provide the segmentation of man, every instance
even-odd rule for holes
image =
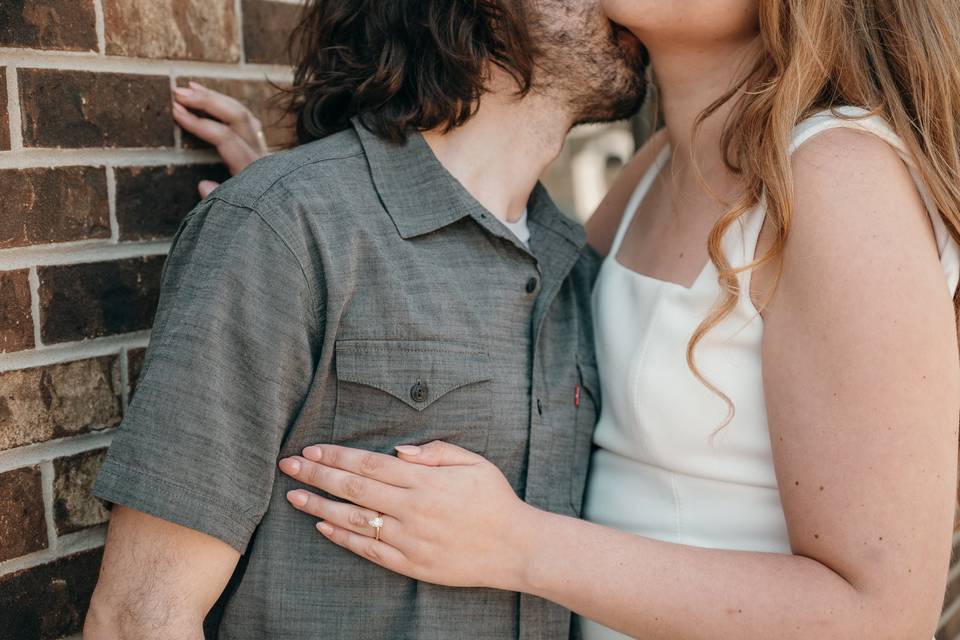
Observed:
[[[301,140],[320,139],[258,162],[206,198],[185,219],[167,261],[159,307],[141,382],[93,491],[115,506],[100,577],[85,628],[85,638],[201,638],[204,618],[219,599],[221,607],[220,638],[558,638],[568,635],[570,613],[541,600],[508,592],[448,589],[392,575],[328,543],[285,498],[297,484],[277,470],[276,461],[319,441],[389,452],[397,444],[443,439],[482,453],[501,467],[518,493],[537,506],[574,515],[579,511],[597,406],[589,301],[596,257],[586,254],[582,229],[562,217],[537,181],[574,123],[626,118],[641,104],[644,84],[638,44],[613,27],[594,3],[581,0],[413,0],[384,3],[324,0],[309,5],[299,32],[303,57],[296,70],[293,101]]]

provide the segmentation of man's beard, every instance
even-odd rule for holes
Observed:
[[[582,0],[541,0],[537,12],[541,18],[537,33],[540,57],[534,90],[565,102],[573,115],[575,124],[608,122],[626,119],[635,115],[642,106],[647,93],[646,54],[641,44],[629,32],[613,25],[593,3]]]

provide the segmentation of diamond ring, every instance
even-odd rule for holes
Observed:
[[[384,525],[384,521],[382,515],[379,515],[367,523],[375,529],[375,540],[379,541],[381,534],[381,530]]]

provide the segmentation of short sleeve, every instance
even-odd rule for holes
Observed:
[[[270,501],[281,440],[303,404],[312,379],[320,314],[315,287],[290,247],[257,212],[215,199],[204,201],[182,224],[165,264],[159,306],[138,387],[93,488],[93,495],[214,536],[243,552]]]

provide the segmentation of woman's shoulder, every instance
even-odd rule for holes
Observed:
[[[611,188],[585,226],[590,246],[603,256],[609,253],[627,205],[637,186],[654,163],[668,141],[666,130],[662,129],[654,134],[639,150],[621,171]]]

